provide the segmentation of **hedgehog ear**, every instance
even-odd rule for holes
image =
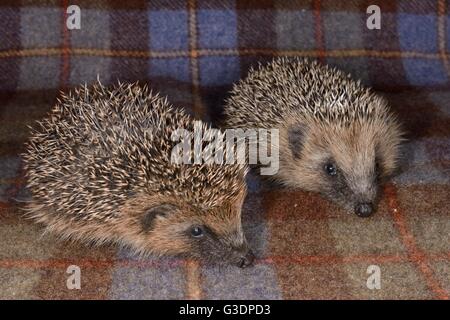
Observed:
[[[297,123],[292,125],[288,128],[288,142],[294,158],[300,158],[303,146],[305,134],[305,129],[302,125]]]
[[[175,205],[164,203],[166,204],[160,204],[150,208],[146,210],[141,218],[141,224],[144,231],[148,231],[152,229],[154,224],[155,219],[159,216],[163,217],[168,215],[172,213],[177,209]]]

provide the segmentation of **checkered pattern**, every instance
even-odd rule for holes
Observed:
[[[140,1],[69,1],[81,7],[81,30],[68,31],[65,27],[67,1],[38,0],[20,2],[7,0],[0,3],[0,244],[0,298],[169,299],[193,298],[276,299],[371,299],[394,298],[448,299],[450,292],[450,220],[448,205],[450,198],[450,66],[449,62],[450,30],[449,1],[314,0],[278,1]],[[99,77],[103,83],[140,80],[166,95],[175,104],[185,107],[198,117],[207,120],[220,120],[222,102],[232,83],[245,75],[250,66],[279,55],[312,57],[347,71],[384,94],[400,116],[409,132],[406,154],[408,162],[403,173],[387,186],[378,212],[373,218],[366,220],[349,215],[317,195],[298,191],[271,189],[254,176],[249,177],[250,192],[244,207],[245,230],[258,258],[255,267],[243,270],[233,267],[217,268],[177,259],[159,259],[137,260],[126,251],[115,247],[88,248],[82,245],[60,242],[50,235],[41,236],[42,228],[21,218],[21,200],[30,197],[23,185],[23,174],[18,156],[28,135],[27,126],[43,116],[54,103],[59,90],[94,81]],[[82,289],[71,291],[66,288],[66,268],[73,263],[82,269]],[[382,11],[381,30],[367,30],[366,25],[366,7],[378,4]],[[369,290],[366,286],[368,265],[378,265],[381,270],[381,290]]]

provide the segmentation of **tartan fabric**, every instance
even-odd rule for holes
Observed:
[[[450,292],[450,224],[448,204],[450,199],[450,60],[450,1],[365,1],[298,0],[292,1],[115,1],[17,1],[3,0],[0,6],[0,298],[67,299],[199,299],[347,299],[448,299]],[[256,176],[249,175],[249,194],[245,204],[243,216],[246,233],[259,259],[253,268],[215,267],[172,258],[137,260],[126,251],[113,246],[96,248],[58,241],[51,235],[42,236],[42,227],[21,218],[21,201],[30,197],[24,185],[19,154],[28,135],[27,126],[43,116],[54,103],[59,91],[100,79],[105,85],[120,81],[140,81],[168,96],[170,101],[191,111],[196,117],[214,121],[220,120],[223,99],[234,82],[245,76],[250,66],[282,55],[311,57],[347,71],[386,96],[408,131],[405,170],[385,187],[379,210],[374,217],[366,220],[345,213],[316,194],[266,186]],[[71,3],[81,7],[81,30],[67,30],[65,9]],[[376,3],[381,9],[381,30],[367,30],[366,25],[366,7]],[[66,269],[71,263],[81,267],[82,290],[68,290]],[[366,286],[368,265],[378,265],[381,270],[381,290],[369,290]]]

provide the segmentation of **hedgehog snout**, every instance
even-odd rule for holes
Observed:
[[[255,256],[252,250],[250,248],[245,255],[239,260],[238,265],[241,268],[245,268],[251,266],[252,266],[253,263],[255,259]]]
[[[360,202],[362,203],[358,203],[355,207],[355,212],[357,216],[362,217],[370,217],[374,211],[373,204],[370,202]]]
[[[355,214],[360,217],[365,218],[369,217],[375,213],[378,201],[379,193],[379,187],[378,183],[374,182],[376,180],[371,176],[356,181],[358,182],[355,185],[351,184],[352,185],[351,189],[354,193],[353,197],[353,209]]]
[[[230,262],[235,265],[241,268],[246,268],[252,266],[255,259],[255,256],[252,250],[249,246],[244,236],[244,242],[238,245],[236,244],[231,246],[232,249]]]

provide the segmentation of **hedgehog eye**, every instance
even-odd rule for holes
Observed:
[[[327,174],[331,176],[335,176],[337,174],[337,170],[335,165],[331,163],[327,163],[324,168]]]
[[[197,226],[196,226],[191,229],[191,235],[196,238],[200,238],[201,237],[204,235],[204,231],[201,227]]]

